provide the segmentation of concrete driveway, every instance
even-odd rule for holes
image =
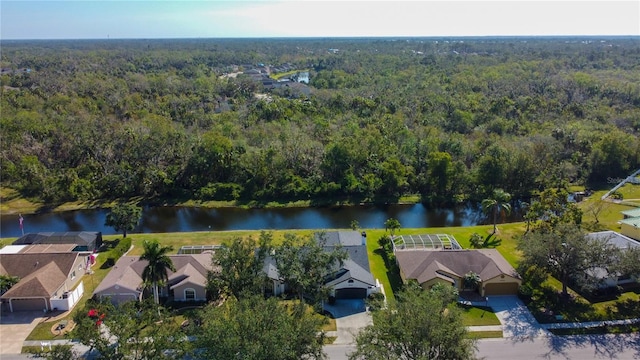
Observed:
[[[544,336],[549,336],[549,333],[540,325],[520,299],[516,296],[488,296],[488,304],[494,311],[503,326],[503,337],[526,339]]]
[[[336,321],[336,325],[337,329],[336,334],[337,337],[333,344],[335,345],[350,344],[354,344],[355,335],[363,328],[373,323],[371,315],[366,309],[365,303],[363,299],[339,299],[332,305],[324,304],[324,310],[330,313]]]
[[[12,313],[8,312],[2,312],[0,315],[0,359],[5,357],[1,355],[12,354],[20,354],[24,341],[42,319],[43,312],[16,312]]]

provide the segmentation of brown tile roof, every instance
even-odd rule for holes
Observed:
[[[441,278],[449,276],[455,278],[463,278],[465,274],[471,271],[479,275],[482,281],[486,281],[501,275],[506,275],[517,278],[519,277],[515,270],[495,249],[484,249],[480,250],[459,250],[437,251],[412,250],[396,251],[396,258],[400,268],[407,279],[415,279],[421,284],[432,279],[437,277]]]
[[[28,245],[19,252],[21,253],[59,253],[70,252],[77,246],[74,244],[36,244],[32,245]]]
[[[140,259],[138,256],[122,256],[107,275],[94,291],[95,295],[116,285],[133,290],[140,290],[143,282],[142,278],[142,274],[148,262]],[[169,283],[186,281],[204,286],[206,286],[206,277],[209,270],[211,270],[211,254],[183,254],[179,255],[170,255],[177,272],[168,271]]]
[[[99,293],[116,285],[127,289],[134,290],[138,289],[142,283],[142,279],[141,275],[145,264],[141,264],[139,257],[127,256],[122,256],[117,262],[106,276],[96,288],[94,294]]]
[[[78,255],[77,253],[20,253],[16,254],[4,254],[0,255],[0,263],[2,266],[3,274],[23,278],[52,262],[65,274],[69,274]]]
[[[0,256],[0,272],[5,275],[16,276],[21,280],[4,294],[1,298],[32,297],[50,297],[64,282],[72,270],[78,254],[74,253],[23,253],[19,254],[4,254]]]

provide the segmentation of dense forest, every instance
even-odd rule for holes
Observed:
[[[165,199],[288,201],[292,200],[397,201],[401,195],[419,194],[424,202],[443,204],[480,200],[499,187],[520,199],[560,183],[598,184],[626,176],[640,165],[640,43],[637,38],[349,38],[340,39],[262,39],[2,41],[1,110],[2,143],[0,157],[2,186],[15,188],[25,196],[49,202],[141,197],[149,201]],[[246,73],[229,77],[229,73],[284,66],[310,72],[309,85],[272,88]]]

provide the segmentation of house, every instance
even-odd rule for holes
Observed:
[[[169,270],[167,286],[160,289],[160,297],[172,296],[174,301],[206,301],[206,295],[207,273],[212,270],[210,253],[203,253],[199,254],[191,254],[169,255],[176,269],[175,273]],[[142,274],[148,262],[136,256],[123,256],[116,263],[112,269],[94,291],[93,296],[99,298],[110,298],[112,302],[117,303],[133,300],[142,300],[144,288]]]
[[[12,287],[1,296],[3,310],[13,311],[49,311],[54,309],[69,310],[77,303],[84,293],[84,289],[81,279],[90,264],[90,256],[84,256],[76,252],[53,253],[49,252],[18,253],[2,252],[0,256],[0,274],[19,278],[19,282]]]
[[[403,281],[416,280],[423,288],[427,289],[438,283],[442,283],[454,286],[459,290],[464,290],[464,278],[467,273],[472,272],[480,276],[481,283],[478,290],[481,296],[498,295],[516,295],[522,281],[513,267],[494,249],[468,250],[439,250],[412,249],[395,251],[396,258]]]
[[[633,239],[640,241],[640,217],[633,217],[635,218],[630,218],[619,221],[621,227],[620,232],[621,234]]]
[[[636,208],[634,209],[622,211],[621,212],[623,215],[625,220],[626,219],[640,217],[640,208]]]
[[[14,241],[13,245],[49,244],[75,244],[73,251],[92,252],[97,251],[103,243],[101,232],[91,232],[83,231],[81,232],[52,232],[30,233],[26,234]]]
[[[330,296],[340,299],[354,298],[359,299],[365,298],[374,293],[380,292],[380,283],[374,279],[370,270],[366,242],[366,234],[355,231],[336,231],[332,232],[320,233],[315,234],[317,241],[324,240],[324,247],[326,251],[333,251],[338,244],[346,251],[348,256],[341,266],[336,268],[334,273],[327,277],[324,285],[331,289]],[[275,259],[269,256],[265,260],[264,270],[267,276],[270,287],[267,292],[278,296],[287,290],[286,284],[280,279]]]
[[[623,250],[631,248],[640,248],[640,242],[637,241],[629,237],[614,231],[601,231],[587,234],[586,237],[593,240],[598,240],[614,246]],[[610,274],[605,268],[596,268],[588,270],[586,276],[590,276],[598,280],[600,284],[600,288],[614,287],[620,285],[632,283],[637,281],[627,274]]]

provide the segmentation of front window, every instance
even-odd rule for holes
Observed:
[[[196,292],[194,289],[188,288],[190,289],[185,289],[184,293],[185,295],[185,300],[188,301],[195,301],[196,297]]]

